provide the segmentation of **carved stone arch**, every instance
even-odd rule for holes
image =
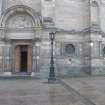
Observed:
[[[40,15],[33,10],[32,8],[22,5],[16,5],[18,6],[14,6],[7,9],[2,15],[1,20],[0,18],[0,23],[1,27],[5,27],[6,23],[6,22],[10,16],[11,16],[16,13],[27,13],[30,17],[31,15],[32,20],[33,18],[34,23],[34,27],[41,27],[41,22]]]

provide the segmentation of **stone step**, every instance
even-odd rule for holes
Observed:
[[[0,76],[0,79],[40,79],[40,78],[36,76],[26,75],[13,75],[11,76]]]

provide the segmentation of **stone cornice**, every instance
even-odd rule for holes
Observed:
[[[12,31],[23,31],[24,33],[24,31],[28,32],[29,30],[29,32],[38,31],[44,31],[45,30],[50,32],[51,31],[55,31],[57,33],[72,34],[80,34],[85,35],[86,34],[97,33],[103,35],[101,36],[105,36],[105,32],[103,31],[98,27],[99,28],[89,27],[82,30],[74,30],[76,29],[70,30],[66,30],[53,27],[48,28],[42,27],[38,27],[24,28],[19,28],[11,29],[3,27],[0,27],[0,30],[3,30],[4,32],[8,31],[12,32],[10,31],[14,32]]]
[[[42,27],[29,27],[23,28],[25,27],[21,28],[10,28],[0,27],[0,30],[7,31],[33,31],[42,30]]]
[[[56,27],[56,33],[60,33],[69,34],[79,34],[84,35],[94,33],[95,34],[99,34],[105,37],[105,32],[100,29],[102,28],[98,27],[96,28],[92,27],[88,27],[88,28],[81,30],[74,30],[76,29],[72,30],[68,30],[58,29]],[[47,28],[48,31],[52,29],[50,28],[51,29]]]
[[[57,30],[58,33],[62,33],[75,34],[86,34],[90,33],[90,28],[85,28],[87,29],[79,30],[74,30],[76,29],[72,30],[68,30],[58,29]]]
[[[86,34],[90,33],[90,28],[87,28],[82,30],[78,30],[74,29],[70,30],[61,29],[53,27],[47,28],[49,27],[44,27],[43,30],[51,31],[55,31],[57,33],[61,33],[74,34]]]

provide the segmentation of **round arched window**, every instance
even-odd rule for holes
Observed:
[[[65,47],[65,53],[68,54],[74,54],[75,52],[75,46],[72,44],[67,44]]]

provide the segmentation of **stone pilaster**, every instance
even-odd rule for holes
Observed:
[[[35,56],[36,52],[35,54],[36,50],[34,45],[33,47],[33,52],[32,57],[33,63],[32,68],[32,72],[35,72],[36,70],[36,62],[35,64],[36,58]]]
[[[92,54],[93,59],[94,57],[96,58],[100,57],[100,42],[98,41],[94,41],[93,44],[94,45],[90,47],[93,47],[91,48]]]
[[[36,42],[36,45],[33,46],[33,72],[39,72],[39,65],[40,53],[39,51],[40,43]]]
[[[2,62],[3,60],[3,71],[6,72],[11,72],[11,65],[10,54],[11,46],[10,45],[7,45],[3,46],[2,52],[3,50],[3,55],[2,60],[3,58]]]
[[[16,46],[15,51],[15,72],[20,72],[20,46]]]

